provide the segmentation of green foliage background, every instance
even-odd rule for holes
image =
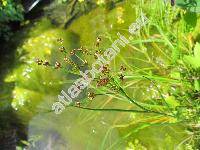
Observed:
[[[11,34],[12,34],[10,30],[9,22],[12,21],[23,21],[24,17],[22,4],[21,6],[20,1],[6,0],[1,0],[0,3],[0,37],[6,40],[8,40]]]

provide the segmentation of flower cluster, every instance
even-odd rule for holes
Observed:
[[[67,57],[68,53],[67,49],[62,45],[64,40],[60,38],[56,40],[61,44],[59,51],[65,55],[64,60],[64,62],[66,62],[71,65],[75,69],[80,72],[81,78],[77,79],[68,89],[68,93],[62,90],[60,95],[58,95],[58,101],[53,104],[52,106],[52,110],[54,110],[56,114],[60,114],[65,108],[65,106],[67,106],[73,103],[73,99],[77,98],[81,92],[83,90],[90,85],[92,81],[98,79],[97,83],[97,87],[103,86],[107,86],[114,90],[118,90],[119,89],[118,85],[116,85],[115,81],[111,80],[114,79],[109,75],[110,69],[108,65],[116,56],[120,51],[120,47],[125,47],[129,42],[129,40],[118,32],[117,34],[118,38],[118,39],[113,42],[109,48],[107,48],[103,53],[101,50],[97,50],[94,54],[86,48],[82,47],[69,51],[69,56],[71,57]],[[137,19],[137,25],[136,27],[134,22],[129,27],[129,31],[132,35],[133,34],[140,29],[140,27],[146,24],[148,20],[144,14],[142,14],[142,18],[141,19]],[[88,70],[82,71],[82,67],[83,67],[88,64],[87,60],[83,60],[83,59],[79,57],[78,53],[80,53],[88,55],[93,55],[96,61],[91,65],[92,70]],[[120,71],[122,72],[119,76],[119,80],[123,81],[125,76],[123,73],[126,69],[124,66],[121,66]],[[97,37],[95,46],[98,48],[99,47],[102,40],[100,37]],[[57,61],[55,64],[54,68],[57,69],[62,68],[62,64],[61,63]],[[82,65],[79,64],[74,62],[72,56],[78,58],[81,62],[82,60]],[[89,99],[93,99],[96,95],[93,93],[88,93],[88,95]],[[38,65],[42,65],[43,61],[38,59],[37,61]],[[80,102],[76,102],[76,106],[80,107]],[[50,65],[50,63],[46,62],[45,65]],[[99,78],[94,77],[97,75]],[[140,26],[138,28],[138,25],[142,25]]]

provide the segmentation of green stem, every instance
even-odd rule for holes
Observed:
[[[125,109],[107,109],[101,108],[103,109],[99,108],[92,108],[84,107],[72,106],[74,107],[87,110],[98,111],[110,111],[123,112],[127,112],[142,113],[153,113],[162,115],[167,116],[174,117],[171,115],[160,112],[153,111],[143,110],[135,110],[129,109],[131,110]]]
[[[115,78],[111,78],[116,85],[118,86],[120,91],[121,91],[122,95],[123,95],[131,102],[140,108],[147,112],[151,113],[155,113],[165,115],[170,116],[174,117],[171,115],[170,115],[160,112],[155,111],[148,109],[141,105],[135,100],[129,97],[127,94],[122,88],[114,79]]]

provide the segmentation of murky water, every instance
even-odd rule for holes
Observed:
[[[53,25],[48,19],[44,17],[34,23],[32,27],[23,31],[27,36],[23,43],[17,50],[19,54],[25,54],[22,60],[28,64],[20,64],[18,68],[14,69],[14,72],[7,77],[5,81],[16,81],[16,85],[14,91],[14,98],[12,105],[17,111],[18,115],[22,118],[24,123],[28,125],[28,135],[29,139],[32,143],[32,149],[44,149],[48,150],[55,149],[64,150],[68,149],[79,150],[85,149],[92,150],[98,149],[105,150],[105,149],[120,150],[125,149],[128,145],[128,141],[139,141],[143,146],[150,150],[161,149],[173,149],[182,140],[188,137],[184,131],[184,126],[173,124],[165,125],[161,125],[160,122],[169,122],[168,118],[141,114],[116,112],[100,112],[84,110],[77,108],[66,108],[64,112],[60,115],[56,115],[52,112],[45,112],[51,109],[53,102],[57,101],[57,96],[62,89],[66,91],[73,82],[75,77],[73,78],[68,74],[66,69],[56,70],[47,67],[39,66],[34,62],[35,58],[48,59],[52,62],[63,59],[63,57],[59,51],[59,43],[55,41],[59,38],[64,38],[63,44],[68,51],[83,46],[95,51],[95,43],[98,36],[102,37],[101,47],[109,48],[110,44],[117,38],[117,31],[128,36],[128,26],[136,20],[136,11],[133,3],[131,3],[121,4],[116,8],[110,11],[106,10],[102,7],[95,9],[88,14],[84,15],[77,19],[66,29],[59,28]],[[126,64],[133,65],[141,68],[152,67],[152,64],[139,61],[133,58],[144,58],[144,55],[129,46],[121,49],[120,55],[111,64],[113,70],[117,70],[121,64]],[[97,96],[89,106],[101,108],[133,108],[129,102],[106,96]],[[149,83],[140,82],[140,79],[137,79],[132,89],[128,91],[131,95],[141,100],[145,97],[153,94],[148,95],[149,91],[142,86]],[[165,65],[169,62],[162,56],[161,52],[154,51],[151,45],[148,50],[157,60],[158,65]],[[80,102],[87,95],[83,92],[79,98]],[[86,57],[90,64],[94,60]],[[160,58],[156,57],[158,54]]]

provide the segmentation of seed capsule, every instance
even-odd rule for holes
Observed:
[[[96,42],[96,46],[99,47],[101,40],[101,38],[99,37],[97,37]]]
[[[119,78],[122,82],[123,81],[125,76],[121,74],[120,74]]]
[[[88,92],[88,97],[91,101],[92,100],[95,98],[95,93],[91,92]]]
[[[57,41],[58,42],[62,44],[64,40],[62,38],[58,38]]]
[[[65,57],[64,60],[66,62],[71,65],[73,65],[73,63],[69,58]]]
[[[38,65],[42,65],[43,61],[39,59],[36,59],[36,62]]]
[[[99,51],[96,51],[94,55],[94,58],[97,59],[98,59],[99,54],[100,55]]]
[[[108,66],[103,66],[102,73],[105,74],[109,73],[110,69],[109,70]]]
[[[65,57],[64,56],[64,61],[69,63],[70,62],[69,58]]]
[[[81,90],[81,87],[79,86],[76,87],[80,90]]]
[[[46,59],[43,64],[45,66],[49,66],[50,64]]]
[[[59,48],[60,52],[64,52],[65,51],[65,47],[63,46]]]
[[[122,66],[121,66],[120,70],[122,71],[126,71],[126,67]]]
[[[55,69],[61,68],[61,64],[58,62],[56,62],[55,65]]]
[[[97,42],[100,42],[101,40],[101,38],[99,37],[97,37]]]
[[[70,53],[70,55],[74,55],[75,54],[75,50],[72,50]]]
[[[110,79],[106,77],[106,78],[101,79],[98,81],[97,82],[97,86],[104,86],[108,84],[109,80]]]

